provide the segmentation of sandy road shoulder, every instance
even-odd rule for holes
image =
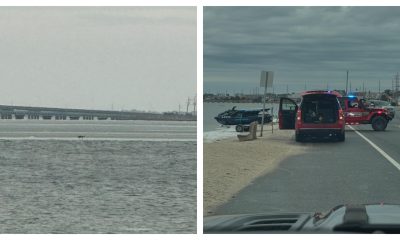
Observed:
[[[231,199],[235,194],[248,185],[256,178],[274,170],[278,166],[281,161],[290,156],[300,154],[305,152],[306,146],[300,145],[295,143],[293,137],[293,131],[286,131],[274,130],[273,134],[269,131],[264,131],[264,137],[253,141],[240,142],[234,137],[217,141],[210,143],[204,143],[204,176],[203,180],[204,188],[204,215],[208,215],[212,214],[215,208]]]

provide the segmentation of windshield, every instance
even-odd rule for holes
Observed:
[[[390,57],[385,53],[389,48],[391,52],[400,51],[400,47],[392,37],[398,37],[399,7],[211,7],[204,7],[204,95],[203,115],[204,191],[204,213],[205,217],[242,214],[269,214],[325,212],[337,205],[379,203],[400,204],[400,153],[399,149],[400,135],[398,108],[400,78],[397,72],[386,71],[383,62],[390,61]],[[242,110],[263,109],[264,103],[272,120],[263,124],[256,119],[246,122],[217,122],[213,117],[235,106]],[[368,103],[378,107],[394,105],[393,109],[385,110],[369,107]],[[380,45],[381,41],[390,42],[394,45]],[[256,130],[249,125],[256,121]],[[367,19],[382,19],[383,23]],[[367,47],[368,43],[374,43],[374,48]],[[381,29],[382,23],[390,29]]]

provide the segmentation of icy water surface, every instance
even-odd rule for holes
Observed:
[[[155,138],[153,134],[150,141],[126,139],[122,141],[110,139],[83,140],[43,139],[0,139],[0,233],[195,233],[196,229],[196,143],[195,138],[190,141],[178,141]]]
[[[82,121],[66,120],[62,121],[52,120],[0,120],[0,139],[30,138],[51,139],[59,138],[76,140],[78,136],[83,136],[90,139],[105,139],[112,138],[113,140],[122,139],[140,140],[144,139],[149,140],[196,140],[196,122],[192,122],[184,121],[180,122],[176,121],[144,121],[140,120],[132,121]]]

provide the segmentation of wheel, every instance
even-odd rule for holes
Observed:
[[[345,132],[344,132],[338,135],[338,141],[343,142],[345,141]]]
[[[298,142],[302,142],[303,140],[303,136],[299,133],[295,133],[295,141]]]
[[[376,131],[384,131],[386,129],[387,125],[387,121],[384,117],[380,116],[377,116],[373,118],[372,123],[372,128]]]
[[[235,127],[237,133],[238,132],[243,132],[244,130],[244,129],[243,125],[238,125]]]

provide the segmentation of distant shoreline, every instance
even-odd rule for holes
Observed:
[[[14,106],[6,105],[0,105],[0,119],[31,120],[65,120],[69,121],[78,120],[100,120],[98,121],[107,120],[150,120],[159,121],[157,120],[166,121],[197,121],[197,116],[191,113],[171,112],[156,113],[152,112],[122,111],[97,110],[85,109],[52,108],[44,107]]]

